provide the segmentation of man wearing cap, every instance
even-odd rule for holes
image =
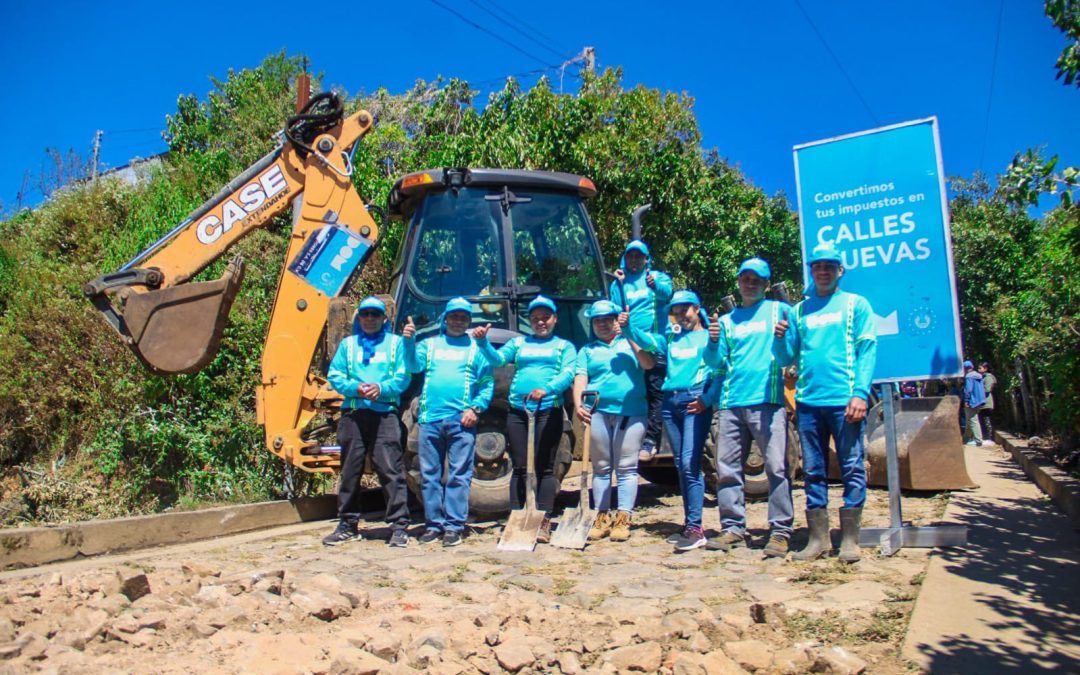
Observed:
[[[802,449],[810,540],[805,548],[793,556],[797,560],[813,560],[831,551],[829,536],[827,474],[828,440],[832,437],[842,477],[844,506],[839,510],[842,538],[839,557],[842,562],[859,561],[858,539],[866,490],[863,439],[868,396],[876,359],[876,333],[873,313],[869,302],[861,296],[841,291],[838,285],[844,271],[840,252],[831,244],[822,244],[811,251],[808,262],[812,284],[805,299],[791,310],[789,325],[788,313],[775,325],[773,351],[781,366],[797,362],[796,412]]]
[[[332,546],[361,538],[357,525],[360,517],[359,484],[369,450],[385,494],[387,505],[385,517],[391,527],[390,546],[403,547],[408,545],[407,527],[410,523],[402,445],[402,428],[399,414],[400,396],[410,384],[410,376],[406,368],[403,339],[388,332],[386,320],[386,306],[377,297],[367,297],[360,303],[354,318],[352,334],[341,341],[329,366],[328,379],[332,387],[345,397],[336,435],[341,448],[341,471],[337,502],[339,522],[335,531],[323,539],[323,544]]]
[[[662,336],[666,330],[667,319],[665,309],[672,296],[673,286],[670,275],[651,269],[651,257],[647,245],[639,240],[633,240],[626,247],[618,268],[613,274],[618,278],[611,285],[609,294],[613,302],[628,311],[631,324],[640,331]],[[646,373],[646,394],[648,406],[647,428],[640,456],[641,461],[649,461],[655,455],[660,442],[662,423],[662,387],[666,374],[664,354],[656,354],[656,365]]]
[[[718,408],[717,422],[718,428],[716,459],[718,505],[722,531],[720,536],[709,544],[710,548],[726,551],[745,544],[746,519],[743,464],[754,440],[762,450],[769,487],[768,516],[771,535],[764,549],[765,558],[786,556],[793,522],[792,491],[788,473],[786,451],[787,441],[783,370],[773,354],[774,329],[787,308],[785,304],[765,299],[766,288],[771,277],[770,267],[764,259],[754,257],[743,262],[738,270],[737,283],[742,305],[709,326],[709,342],[704,355],[705,363],[723,373],[718,385],[710,388],[711,397],[703,405],[711,403]]]
[[[406,365],[411,372],[424,372],[424,380],[418,410],[421,487],[424,503],[426,529],[420,538],[421,543],[429,543],[441,538],[444,548],[461,544],[469,507],[469,494],[473,470],[476,426],[479,416],[490,404],[494,387],[491,369],[475,341],[467,333],[472,317],[472,305],[466,298],[458,297],[449,301],[442,316],[440,333],[415,344],[415,328],[409,316],[403,331],[406,350]],[[442,481],[446,466],[446,483]]]
[[[966,445],[977,446],[983,445],[983,439],[978,417],[981,410],[987,399],[982,374],[975,369],[972,361],[964,360],[963,367],[965,372],[962,396],[964,407]]]
[[[601,300],[592,304],[586,313],[594,339],[578,351],[573,390],[577,415],[589,428],[593,469],[593,506],[599,513],[589,537],[594,540],[606,537],[619,542],[629,540],[633,510],[636,502],[638,456],[645,431],[647,407],[644,396],[645,372],[654,366],[654,354],[662,349],[659,339],[649,332],[642,333],[643,344],[639,344],[629,335],[629,315],[611,301]],[[598,400],[591,413],[583,406],[583,393],[587,390],[598,391]],[[617,480],[617,512],[611,513],[613,473]]]
[[[684,520],[682,534],[672,541],[677,552],[689,551],[705,545],[706,541],[702,527],[702,513],[704,497],[704,478],[701,467],[702,454],[711,418],[708,409],[695,409],[694,404],[700,400],[711,376],[711,371],[703,360],[703,352],[709,340],[705,327],[709,323],[702,310],[700,297],[692,290],[680,290],[674,294],[665,314],[672,314],[675,319],[668,332],[665,351],[667,371],[662,387],[663,396],[662,417],[666,433],[670,441],[679,478],[680,490],[683,497]],[[631,320],[629,331],[632,339],[642,344],[645,338]]]
[[[528,420],[525,407],[535,411],[535,442],[534,471],[538,477],[536,500],[537,508],[545,514],[537,539],[541,544],[550,542],[551,523],[550,518],[558,486],[554,474],[556,457],[564,432],[563,394],[573,380],[577,352],[573,344],[553,334],[557,319],[556,305],[550,298],[540,295],[530,302],[527,309],[533,335],[514,337],[496,352],[487,338],[490,324],[473,329],[472,335],[493,369],[514,363],[515,369],[509,392],[510,409],[507,419],[507,435],[513,470],[510,485],[510,502],[513,509],[523,508],[527,486],[526,475]]]

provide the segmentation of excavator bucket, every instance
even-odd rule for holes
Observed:
[[[235,258],[228,266],[222,277],[214,281],[183,284],[139,294],[131,293],[123,305],[123,318],[131,337],[130,347],[148,367],[158,373],[189,373],[196,372],[210,362],[216,354],[230,309],[243,277],[243,261]]]
[[[964,449],[959,424],[959,399],[955,396],[896,399],[894,404],[901,489],[924,490],[966,489],[978,487],[969,476],[964,457]],[[869,410],[866,431],[866,457],[869,464],[867,478],[870,485],[887,486],[886,444],[882,402]],[[834,453],[830,453],[830,477],[840,478]]]

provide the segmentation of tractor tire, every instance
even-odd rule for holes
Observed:
[[[764,458],[761,450],[756,442],[752,442],[750,451],[743,465],[744,477],[744,493],[747,500],[768,499],[769,483],[764,463]],[[789,478],[793,480],[801,471],[801,448],[793,415],[788,415],[786,427],[787,435],[786,453]],[[703,467],[708,488],[714,493],[717,486],[715,462],[717,438],[716,412],[706,440],[703,461]]]

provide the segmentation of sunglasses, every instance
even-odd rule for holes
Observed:
[[[357,313],[362,318],[371,318],[382,317],[383,315],[382,313],[374,310],[367,310]]]

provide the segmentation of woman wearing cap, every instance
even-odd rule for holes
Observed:
[[[680,290],[674,294],[668,308],[668,313],[674,316],[675,323],[670,325],[666,349],[667,373],[662,386],[663,396],[662,417],[673,451],[683,497],[684,525],[682,535],[673,541],[676,551],[688,551],[705,545],[706,541],[702,527],[702,512],[704,497],[704,479],[701,467],[702,454],[711,416],[709,409],[692,405],[700,400],[712,373],[703,360],[703,354],[710,334],[704,329],[707,324],[698,295],[691,290]],[[638,332],[631,328],[632,339],[640,337]]]
[[[473,470],[476,428],[479,416],[490,404],[494,386],[490,367],[475,342],[467,333],[472,317],[472,305],[467,299],[459,297],[449,301],[442,317],[440,334],[415,343],[415,327],[409,318],[404,329],[407,368],[412,372],[424,372],[424,379],[418,409],[421,486],[424,503],[426,529],[420,538],[421,543],[429,543],[441,538],[443,547],[460,545],[469,509],[468,504]],[[443,483],[444,467],[447,479]]]
[[[353,322],[353,334],[341,341],[328,369],[328,379],[332,387],[345,397],[337,430],[338,441],[341,446],[341,475],[337,501],[339,522],[336,530],[322,540],[325,545],[336,545],[361,537],[356,527],[361,513],[359,501],[359,482],[363,473],[367,452],[371,452],[374,465],[386,496],[386,519],[392,529],[389,545],[403,548],[408,542],[407,528],[410,523],[401,438],[401,423],[399,413],[400,395],[409,385],[410,377],[406,367],[402,338],[387,332],[385,303],[374,297],[367,297],[360,303]]]
[[[535,445],[534,470],[539,478],[536,497],[537,508],[545,514],[537,540],[542,543],[549,542],[551,529],[550,514],[553,507],[557,488],[554,472],[555,459],[563,434],[562,394],[573,382],[576,348],[567,340],[554,336],[553,331],[557,321],[556,304],[548,297],[538,296],[528,306],[528,316],[534,335],[514,337],[496,352],[486,337],[491,324],[474,329],[472,333],[481,351],[494,369],[514,363],[515,371],[510,387],[509,398],[510,411],[507,420],[507,434],[513,469],[510,485],[510,501],[513,509],[520,509],[524,505],[526,485],[527,425],[526,404],[537,411],[535,420],[537,440]]]
[[[629,537],[632,511],[636,500],[638,455],[646,429],[645,371],[653,367],[655,361],[652,353],[660,350],[660,341],[650,333],[642,333],[642,345],[622,331],[629,321],[629,316],[609,300],[599,300],[586,311],[595,339],[578,352],[573,389],[577,415],[585,424],[590,424],[591,456],[593,467],[593,506],[600,512],[590,535],[593,540],[608,536],[614,541],[626,541]],[[597,390],[599,399],[591,414],[584,409],[581,396],[585,390]],[[611,515],[611,484],[613,471],[618,479],[618,512]]]

